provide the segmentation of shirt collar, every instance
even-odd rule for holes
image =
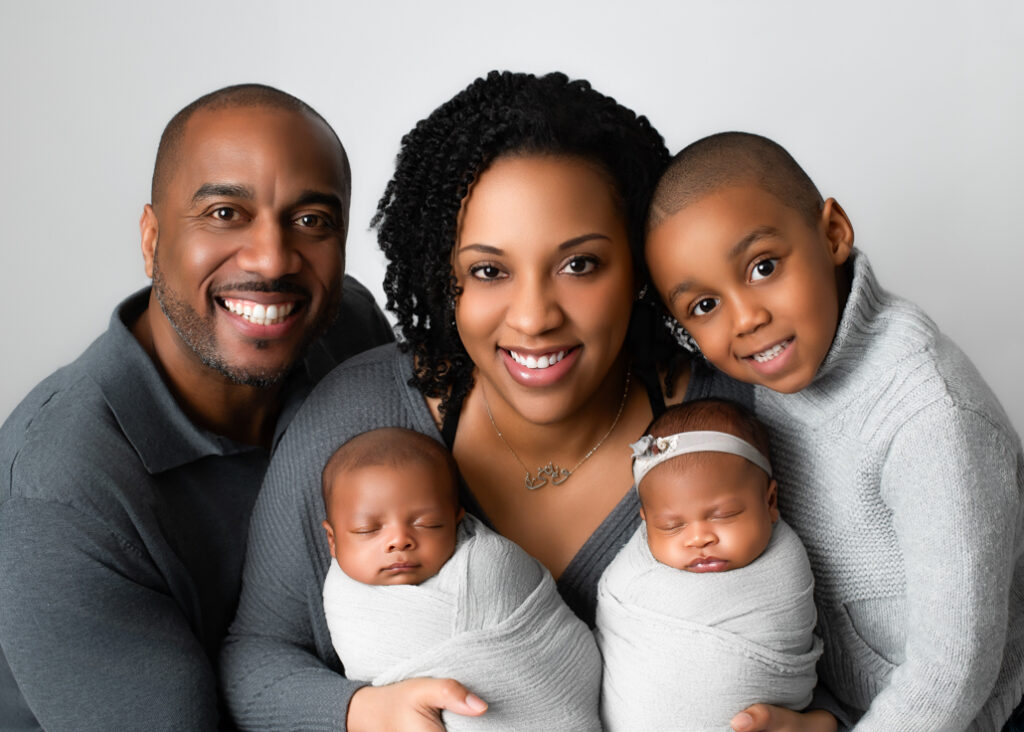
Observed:
[[[151,474],[176,468],[208,456],[223,456],[264,450],[260,447],[243,444],[196,426],[180,408],[149,356],[131,333],[130,327],[149,304],[150,288],[145,288],[123,301],[114,311],[107,332],[87,354],[86,368],[99,387],[123,432]],[[309,389],[304,369],[299,368],[283,390],[284,405],[276,427],[274,445]]]

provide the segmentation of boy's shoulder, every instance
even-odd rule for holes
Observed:
[[[994,394],[970,359],[935,323],[918,305],[886,290],[879,284],[864,253],[854,254],[851,292],[832,348],[814,387],[844,393],[854,413],[865,408],[875,414],[872,423],[883,417],[891,427],[897,427],[920,413],[969,411],[982,415],[1000,429],[1013,432],[1008,418]]]

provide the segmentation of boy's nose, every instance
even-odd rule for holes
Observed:
[[[740,335],[751,333],[771,321],[771,316],[768,310],[755,297],[739,298],[733,301],[734,321],[735,332]]]
[[[686,538],[687,546],[698,548],[703,548],[716,542],[716,536],[705,524],[701,523],[693,525],[688,532]]]

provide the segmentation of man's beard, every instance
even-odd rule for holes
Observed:
[[[168,287],[160,272],[158,250],[154,252],[152,284],[154,292],[163,313],[179,337],[196,355],[204,365],[218,372],[235,384],[259,388],[269,388],[281,382],[314,341],[332,324],[340,308],[340,287],[334,289],[321,313],[306,331],[292,361],[278,368],[250,367],[232,365],[225,360],[218,347],[215,330],[215,316],[204,317]],[[304,295],[310,303],[309,293],[304,288],[283,280],[248,282],[234,287],[233,291],[266,292],[283,292]],[[269,346],[266,340],[256,340],[253,346],[259,351]]]

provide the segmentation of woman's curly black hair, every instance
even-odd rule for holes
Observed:
[[[643,227],[653,189],[669,158],[663,139],[647,120],[593,89],[586,80],[571,80],[561,72],[544,75],[493,71],[475,81],[420,122],[402,140],[394,174],[381,199],[371,225],[377,229],[379,243],[388,260],[384,284],[388,309],[397,315],[401,348],[413,351],[416,363],[411,383],[426,396],[441,397],[441,412],[446,415],[449,404],[460,404],[471,387],[473,364],[464,348],[454,324],[454,305],[459,293],[452,270],[451,256],[461,203],[473,181],[495,160],[509,154],[546,154],[575,156],[600,165],[611,177],[625,212],[637,281],[641,286],[648,281],[643,260]],[[662,316],[656,304],[646,303],[636,308],[629,328],[633,358],[669,364],[668,356],[679,352],[660,323]]]

